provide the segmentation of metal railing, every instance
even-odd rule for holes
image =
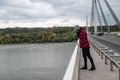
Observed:
[[[79,74],[80,60],[80,55],[81,51],[78,45],[76,45],[75,50],[74,48],[73,54],[70,61],[64,76],[63,79],[64,80],[78,80],[79,78]]]
[[[118,80],[120,80],[120,55],[113,50],[112,50],[108,47],[98,42],[91,38],[89,39],[91,44],[95,50],[101,58],[102,59],[106,60],[105,61],[105,64],[108,64],[108,59],[110,62],[110,71],[113,71],[113,66],[116,66],[117,70],[118,68],[118,73],[119,77],[118,75]]]

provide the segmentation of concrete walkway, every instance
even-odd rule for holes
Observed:
[[[94,60],[96,66],[96,70],[95,71],[81,70],[80,69],[80,73],[79,80],[118,80],[118,72],[116,68],[117,67],[114,67],[114,71],[110,71],[110,66],[109,62],[106,66],[104,63],[104,58],[103,61],[100,57],[99,55],[98,57],[98,55],[92,47],[91,48],[90,52],[91,50],[91,54]],[[83,59],[81,56],[81,63],[80,67],[84,66],[83,65]],[[88,68],[92,67],[91,66],[89,60],[88,61]]]

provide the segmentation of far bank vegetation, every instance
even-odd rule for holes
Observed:
[[[0,29],[0,44],[7,44],[22,43],[47,43],[52,42],[50,43],[59,42],[71,42],[77,39],[76,36],[75,32],[74,31],[73,27],[61,27],[45,28],[21,28],[17,27],[15,28],[10,28]]]

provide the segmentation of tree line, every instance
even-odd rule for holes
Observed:
[[[119,32],[120,31],[120,27],[119,29],[118,25],[109,25],[111,33],[112,32]],[[97,26],[97,31],[100,32],[101,32],[101,27],[103,28],[103,32],[107,32],[108,31],[108,27],[107,26]],[[91,32],[94,31],[94,27],[89,27],[89,31]]]
[[[61,27],[45,28],[21,28],[17,27],[15,28],[10,28],[0,29],[0,44],[7,44],[22,43],[42,43],[57,42],[71,42],[77,39],[76,34],[74,31],[74,28],[72,27]]]

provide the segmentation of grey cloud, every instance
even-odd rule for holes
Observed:
[[[87,11],[84,11],[90,7],[87,5],[92,5],[90,3],[92,2],[88,3],[87,1],[88,1],[90,0],[85,1],[87,3],[85,4],[81,4],[81,2],[85,2],[84,1],[76,0],[32,0],[33,2],[37,2],[44,1],[44,2],[52,4],[54,6],[55,10],[61,14],[65,13],[63,14],[65,15],[66,14],[67,16],[67,13],[72,13],[77,14],[82,13]],[[85,10],[85,8],[86,8],[86,9]]]
[[[48,12],[48,13],[45,11],[37,11],[40,9],[36,10],[34,9],[34,5],[30,5],[32,6],[28,5],[28,7],[26,4],[27,7],[18,6],[11,4],[8,3],[10,2],[7,3],[6,1],[6,3],[2,0],[2,4],[3,3],[7,5],[2,5],[1,4],[0,10],[3,10],[7,13],[3,14],[0,14],[1,16],[0,15],[0,20],[16,20],[14,19],[21,20],[25,20],[23,19],[28,20],[41,20],[49,18],[52,18],[56,16],[57,15],[50,15],[52,14]],[[41,12],[46,12],[46,14],[45,14]],[[8,6],[7,4],[9,4]],[[31,7],[33,6],[33,8]]]
[[[88,0],[85,1],[87,3],[85,4],[81,4],[83,1],[84,3],[84,1],[76,0],[42,0],[42,1],[52,4],[57,12],[59,13],[59,16],[63,17],[61,16],[66,17],[64,16],[68,17],[66,16],[71,17],[79,17],[84,14],[85,15],[89,15],[87,14],[91,12],[87,12],[89,11],[87,9],[91,7],[88,6],[91,2],[88,3],[87,1],[90,1]],[[31,0],[34,2],[38,2],[41,0]]]
[[[57,6],[62,5],[60,6],[64,5],[68,5],[73,3],[77,1],[80,1],[78,0],[30,0],[33,2],[41,2],[41,1],[49,3],[54,5]]]
[[[73,18],[85,20],[86,16],[89,16],[90,17],[91,10],[91,6],[92,0],[31,0],[30,3],[26,4],[27,3],[19,4],[14,3],[10,2],[13,0],[0,0],[0,10],[5,10],[6,13],[2,14],[0,14],[1,16],[0,15],[0,20],[13,20],[17,19],[18,20],[35,21],[39,20],[42,21],[46,21],[48,19],[56,18],[61,19],[62,17],[63,21],[61,22],[65,22],[70,21],[67,19],[71,19]],[[49,5],[55,10],[56,14],[52,13],[50,14],[48,10],[48,15],[46,11],[46,14],[39,13],[44,11],[35,11],[34,9],[34,5],[31,4],[42,3],[40,2],[45,3]],[[120,13],[119,15],[120,9],[119,10],[120,6],[120,0],[107,0],[110,4],[115,12],[120,19]],[[101,1],[103,6],[104,12],[105,10],[107,14],[108,14],[106,10],[107,10],[107,9],[102,0]],[[45,7],[44,5],[43,8]],[[33,14],[32,12],[33,9]],[[37,10],[39,10],[38,8]]]
[[[69,20],[65,19],[60,22],[69,22]]]

